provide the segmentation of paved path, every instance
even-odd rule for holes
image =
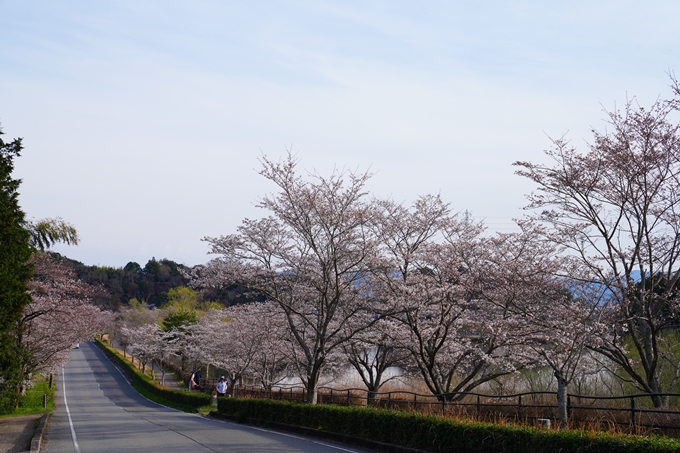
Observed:
[[[169,453],[208,452],[262,453],[277,452],[317,452],[322,453],[367,452],[360,449],[273,431],[209,419],[160,406],[141,397],[96,347],[88,343],[81,345],[81,349],[72,351],[71,359],[60,372],[57,390],[57,409],[50,420],[45,450],[49,453],[134,452],[165,452]]]
[[[0,418],[0,453],[16,453],[28,451],[30,447],[31,439],[35,430],[37,422],[43,414],[34,414],[32,415]]]

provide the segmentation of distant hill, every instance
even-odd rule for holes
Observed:
[[[154,258],[148,261],[144,267],[135,262],[129,262],[124,268],[117,268],[106,266],[89,266],[64,256],[58,253],[50,252],[51,256],[74,270],[78,278],[89,284],[100,286],[103,290],[95,298],[94,303],[104,309],[115,310],[122,306],[127,305],[130,300],[134,298],[149,305],[160,307],[167,301],[167,293],[169,289],[180,286],[186,286],[189,282],[182,274],[181,270],[188,271],[192,269],[165,258],[158,260]],[[225,306],[251,302],[252,297],[247,297],[243,288],[234,285],[223,288],[198,292],[202,300],[216,301]]]

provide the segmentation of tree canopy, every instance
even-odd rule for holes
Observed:
[[[608,129],[603,132],[593,130],[593,141],[581,152],[563,138],[553,140],[553,147],[545,153],[550,163],[515,162],[517,173],[535,182],[539,189],[529,196],[529,208],[536,210],[533,220],[546,226],[546,238],[562,247],[583,264],[581,278],[607,289],[606,319],[614,328],[601,337],[601,342],[591,347],[617,366],[613,371],[645,392],[660,393],[669,390],[663,387],[659,378],[663,367],[673,367],[680,374],[680,363],[665,361],[658,341],[663,331],[680,327],[680,296],[676,289],[680,275],[680,124],[672,118],[678,111],[678,99],[666,100],[659,99],[649,107],[639,106],[634,99],[626,103],[623,109],[607,112]],[[660,397],[655,400],[656,406],[666,404]]]

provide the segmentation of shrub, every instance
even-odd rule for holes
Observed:
[[[241,419],[253,419],[263,422],[277,422],[317,429],[433,452],[485,453],[490,452],[525,453],[543,452],[615,453],[680,452],[680,441],[662,437],[646,437],[574,430],[554,431],[516,425],[498,425],[467,420],[455,420],[431,415],[393,411],[368,407],[348,407],[329,405],[312,405],[268,400],[220,398],[218,402],[218,411],[225,414],[235,415]]]

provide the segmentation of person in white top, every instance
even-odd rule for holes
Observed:
[[[218,396],[226,396],[227,388],[228,385],[226,379],[224,375],[222,375],[216,386],[216,391],[217,389]]]

